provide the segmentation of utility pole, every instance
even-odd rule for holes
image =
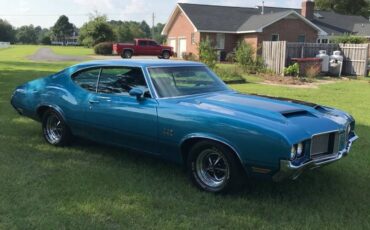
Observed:
[[[154,39],[154,33],[155,19],[155,14],[153,11],[152,16],[152,39]]]

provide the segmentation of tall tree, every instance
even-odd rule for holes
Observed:
[[[151,30],[150,26],[146,23],[147,22],[143,20],[140,24],[140,28],[142,32],[143,32],[145,37],[148,38],[151,36]]]
[[[317,9],[326,10],[332,10],[338,13],[344,14],[357,15],[361,15],[368,18],[369,14],[370,4],[369,0],[315,0],[315,4]]]
[[[5,20],[0,19],[0,41],[7,42],[12,42],[12,44],[15,40],[15,31],[12,25],[10,24]]]
[[[117,27],[116,32],[117,41],[122,42],[129,42],[133,40],[134,38],[134,36],[131,31],[130,28],[127,23],[123,23]]]
[[[37,35],[37,31],[36,31],[34,26],[32,25],[28,25],[30,26],[21,26],[21,27],[17,29],[16,34],[17,42],[25,44],[36,44],[38,36]]]
[[[38,36],[37,43],[40,44],[48,45],[51,44],[51,32],[50,30],[46,28],[42,28],[38,33]]]
[[[86,46],[90,47],[95,45],[101,42],[110,41],[114,41],[115,39],[115,35],[113,30],[111,26],[107,21],[107,17],[103,15],[97,15],[92,17],[91,17],[89,22],[86,23],[81,27],[79,35],[79,39],[80,43]]]
[[[167,37],[161,34],[163,29],[165,25],[166,24],[158,23],[157,24],[153,29],[153,39],[162,44],[166,41]]]
[[[56,22],[52,28],[52,33],[53,35],[57,40],[65,42],[67,37],[72,36],[74,31],[74,26],[71,22],[70,24],[68,17],[64,15],[63,15],[59,17],[59,18]]]
[[[144,21],[140,23],[135,21],[112,21],[108,22],[112,25],[116,34],[117,41],[122,42],[130,42],[135,38],[149,38],[150,36],[150,28],[146,22]]]

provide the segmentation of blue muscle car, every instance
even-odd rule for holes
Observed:
[[[11,103],[18,113],[41,122],[44,137],[47,142],[56,146],[63,146],[69,143],[74,135],[101,142],[125,147],[173,161],[185,165],[193,182],[200,188],[210,192],[224,192],[237,187],[244,181],[244,177],[259,176],[271,178],[276,182],[287,178],[295,179],[305,170],[319,167],[338,160],[347,155],[353,142],[357,139],[354,119],[346,113],[329,107],[293,100],[241,94],[230,89],[211,71],[201,63],[161,60],[119,60],[115,61],[96,61],[79,64],[65,69],[58,73],[29,82],[16,88],[11,99]]]

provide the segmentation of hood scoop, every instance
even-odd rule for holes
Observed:
[[[295,117],[300,116],[312,116],[314,115],[309,112],[305,110],[291,110],[289,111],[285,111],[281,112],[282,115],[287,118]]]

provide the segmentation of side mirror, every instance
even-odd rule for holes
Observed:
[[[142,99],[144,95],[144,91],[140,88],[133,88],[129,91],[129,95],[132,96],[136,97],[138,101],[139,100]]]

